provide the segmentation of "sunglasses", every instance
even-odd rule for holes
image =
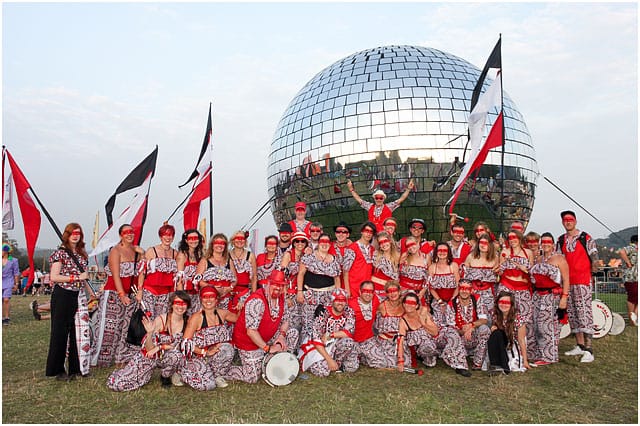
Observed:
[[[175,234],[171,232],[166,232],[162,234],[161,233],[161,237],[174,237]]]
[[[200,240],[200,237],[198,236],[188,236],[186,239],[187,242],[196,242]]]
[[[489,244],[489,242],[485,240],[480,240],[478,244],[481,246],[488,246]]]
[[[509,234],[511,235],[508,235],[508,240],[512,241],[515,240],[519,240],[518,236],[513,234]]]
[[[472,291],[472,286],[465,285],[463,286],[459,286],[459,291]]]
[[[72,231],[70,235],[73,236],[81,236],[82,234],[82,232],[80,231]]]
[[[563,222],[570,223],[576,222],[577,221],[573,218],[563,218]]]
[[[373,294],[376,292],[372,289],[363,289],[362,291],[361,289],[361,294]]]
[[[408,299],[404,301],[403,300],[403,304],[411,306],[417,306],[418,304],[418,302],[414,300],[410,299]]]
[[[446,254],[448,253],[448,250],[446,249],[438,249],[437,252],[439,254],[443,253]]]
[[[181,300],[177,299],[173,301],[173,306],[185,306],[185,307],[189,304]]]
[[[395,228],[397,227],[397,224],[394,222],[388,222],[384,224],[385,228],[387,226]]]
[[[349,231],[345,230],[337,230],[336,229],[335,234],[349,234]]]
[[[535,239],[528,239],[525,241],[529,244],[537,244],[539,240]]]
[[[380,239],[382,240],[378,240],[378,244],[381,245],[387,243],[391,242],[390,241],[389,239]]]
[[[125,236],[130,235],[134,235],[135,233],[136,232],[132,229],[126,229],[122,231],[121,235]]]
[[[238,241],[243,242],[247,240],[243,237],[236,237],[232,239],[234,240],[232,241]]]
[[[406,244],[406,248],[408,249],[417,245],[417,243],[412,241],[413,242],[407,242]]]
[[[206,293],[200,297],[202,301],[203,300],[217,300],[217,296],[215,294],[211,293]]]
[[[304,243],[306,243],[306,240],[298,239],[291,241],[295,244]]]

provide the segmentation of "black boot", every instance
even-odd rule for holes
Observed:
[[[161,383],[162,387],[170,387],[172,386],[171,379],[172,378],[168,377],[161,376]]]

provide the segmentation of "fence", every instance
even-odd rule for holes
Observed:
[[[627,313],[626,298],[626,292],[623,279],[623,269],[606,266],[599,268],[597,272],[593,275],[594,281],[594,285],[592,289],[592,294],[594,299],[600,299],[608,305],[612,312],[616,312],[626,317]]]

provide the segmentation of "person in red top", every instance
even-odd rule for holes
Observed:
[[[360,206],[368,212],[368,221],[374,224],[378,233],[384,229],[383,223],[386,219],[392,216],[392,212],[399,207],[402,202],[406,199],[415,186],[413,179],[411,179],[406,189],[400,197],[396,200],[385,204],[386,194],[381,190],[377,190],[373,193],[374,203],[364,201],[357,193],[354,189],[353,183],[349,179],[347,182],[348,189],[353,197]]]
[[[424,220],[418,218],[414,218],[409,222],[408,226],[410,234],[420,242],[420,251],[427,256],[431,255],[435,246],[435,241],[426,241],[422,236],[426,228]],[[407,250],[406,243],[406,238],[408,237],[403,237],[400,241],[400,248],[401,254],[405,254]],[[433,259],[428,258],[429,265]]]
[[[304,232],[309,239],[310,233],[311,222],[306,219],[306,210],[307,206],[305,202],[300,201],[300,202],[295,203],[295,219],[288,222],[290,225],[294,233],[297,232]]]
[[[298,331],[294,328],[289,328],[289,314],[285,307],[286,278],[283,271],[273,270],[270,275],[266,284],[251,295],[243,306],[233,331],[232,342],[238,350],[242,366],[232,366],[225,378],[252,383],[256,383],[261,376],[263,359],[266,354],[296,349],[292,343],[298,340]]]
[[[375,293],[373,282],[367,280],[360,283],[360,295],[349,299],[349,306],[354,311],[355,319],[355,330],[353,336],[354,341],[363,347],[367,346],[366,340],[375,339],[373,328],[375,320],[375,313],[377,312],[380,302],[378,298],[374,297]]]
[[[333,228],[336,240],[332,242],[329,252],[337,258],[342,270],[350,268],[355,258],[355,253],[348,247],[353,243],[349,238],[352,229],[343,221],[341,221]],[[349,293],[349,287],[348,274],[341,273],[340,277],[340,281],[343,289]]]
[[[348,247],[356,254],[350,267],[345,266],[343,272],[345,280],[349,282],[348,293],[348,297],[357,297],[359,294],[359,287],[362,282],[366,280],[370,280],[373,272],[373,260],[375,251],[371,243],[373,238],[376,233],[376,229],[374,224],[370,222],[365,222],[361,228],[361,238]]]
[[[450,234],[452,238],[448,243],[451,249],[453,257],[453,261],[460,266],[464,263],[472,248],[470,244],[465,240],[465,231],[463,226],[459,224],[452,225],[450,230]]]
[[[594,359],[592,347],[593,323],[593,313],[591,301],[591,273],[597,270],[596,264],[598,259],[598,254],[595,242],[588,233],[580,231],[576,226],[577,223],[575,213],[569,210],[561,212],[562,224],[567,232],[558,238],[557,251],[563,253],[569,266],[569,273],[570,289],[567,307],[569,323],[576,339],[576,347],[564,354],[568,356],[582,355],[581,362],[592,362]]]

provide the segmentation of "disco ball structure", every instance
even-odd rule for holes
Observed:
[[[402,45],[373,48],[355,53],[327,67],[310,80],[291,101],[277,126],[268,159],[268,182],[271,212],[277,225],[294,217],[294,203],[301,200],[308,204],[307,218],[324,224],[328,230],[342,219],[354,227],[354,234],[358,234],[358,226],[367,220],[367,212],[356,203],[346,186],[347,179],[351,179],[357,192],[364,200],[372,201],[372,191],[382,189],[387,195],[386,203],[399,198],[412,176],[417,187],[393,214],[398,223],[398,234],[406,235],[408,220],[421,217],[427,225],[424,237],[439,240],[448,232],[447,200],[464,164],[470,99],[481,70],[461,58],[432,48]],[[538,171],[534,148],[524,119],[505,91],[503,99],[505,136],[504,168],[501,172],[501,149],[492,150],[477,176],[469,178],[455,206],[457,215],[471,218],[466,227],[469,231],[473,223],[480,220],[487,222],[494,232],[506,229],[514,219],[527,224],[533,208]],[[485,132],[485,137],[500,112],[496,109],[490,112]]]

